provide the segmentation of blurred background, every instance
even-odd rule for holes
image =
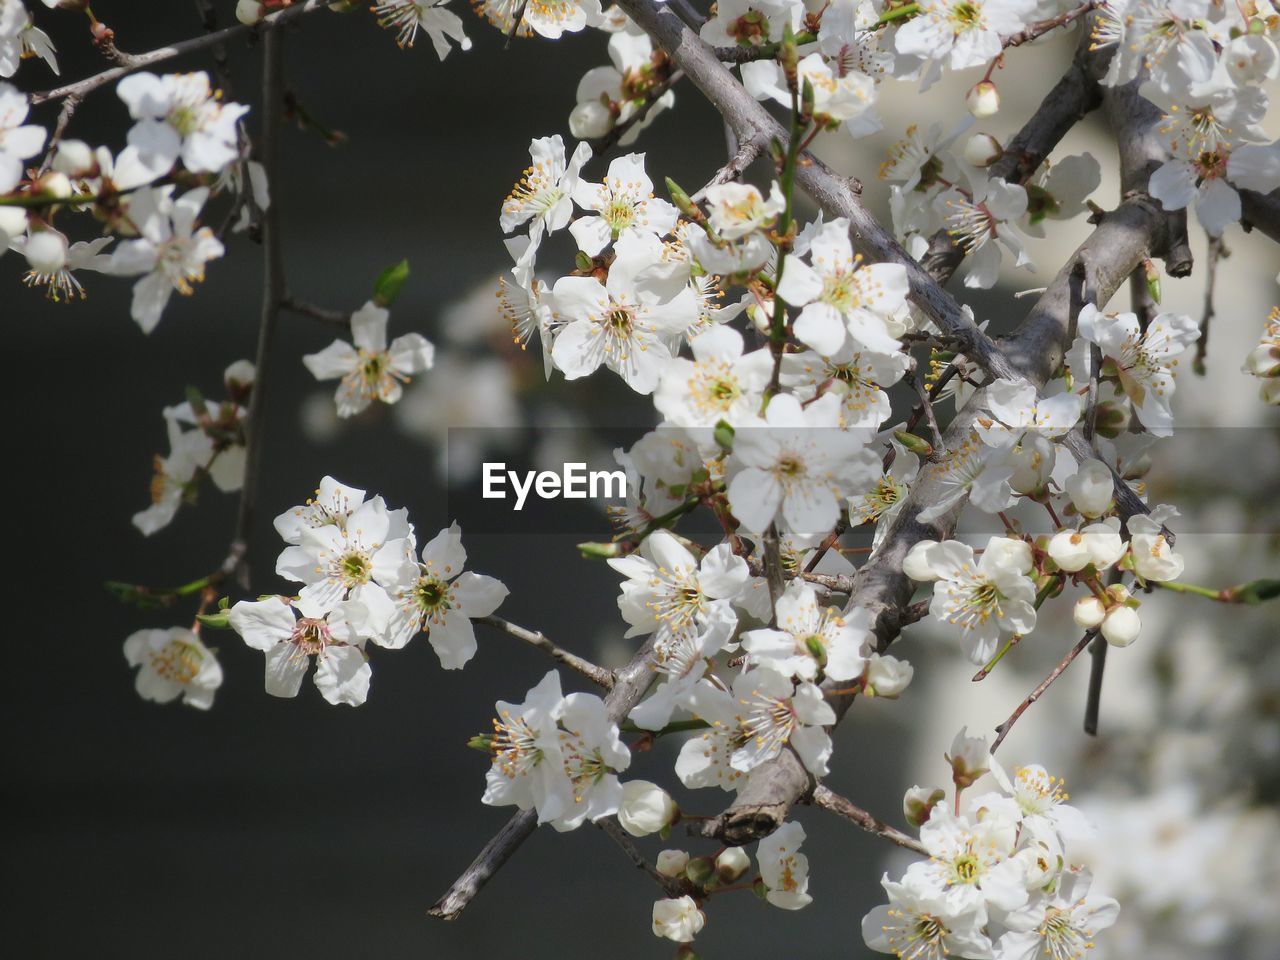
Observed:
[[[598,830],[538,831],[456,923],[428,919],[425,912],[511,812],[479,804],[487,761],[464,742],[487,727],[495,699],[521,700],[548,664],[512,639],[480,629],[480,652],[464,671],[445,674],[423,641],[393,654],[375,650],[369,703],[356,710],[326,705],[308,681],[296,701],[263,694],[260,657],[230,633],[211,633],[227,676],[210,713],[140,701],[120,646],[134,629],[189,624],[190,609],[142,613],[119,604],[100,585],[108,579],[163,586],[194,580],[221,562],[235,517],[235,499],[211,489],[155,538],[143,539],[129,519],[147,504],[152,455],[166,451],[161,407],[181,402],[188,384],[219,397],[222,369],[253,352],[258,318],[260,250],[241,234],[191,298],[176,298],[150,337],[129,319],[129,282],[87,274],[88,301],[53,305],[18,282],[25,266],[16,255],[0,260],[10,334],[11,493],[10,667],[2,676],[9,839],[0,867],[13,957],[373,956],[378,957],[656,957],[672,952],[649,932],[653,888]],[[649,424],[652,409],[610,376],[544,385],[539,358],[515,350],[495,311],[495,277],[509,265],[496,222],[501,200],[526,164],[529,139],[563,132],[581,73],[608,60],[599,32],[511,43],[462,9],[475,48],[438,62],[425,38],[405,52],[365,14],[312,16],[286,39],[288,86],[310,115],[346,137],[337,147],[294,125],[284,132],[284,173],[271,188],[283,216],[288,286],[296,297],[342,311],[362,305],[382,267],[407,257],[413,272],[392,313],[390,336],[420,330],[438,346],[437,361],[400,404],[340,424],[332,415],[332,385],[316,385],[299,360],[333,340],[332,328],[288,314],[280,322],[251,565],[253,594],[284,589],[272,571],[280,545],[269,520],[308,495],[326,472],[408,509],[422,541],[455,518],[463,527],[470,569],[500,577],[512,591],[499,613],[608,664],[627,659],[614,573],[578,557],[574,542],[608,537],[607,520],[584,505],[547,509],[529,529],[513,532],[475,495],[477,459],[506,459],[515,467],[600,458]],[[1044,762],[1104,829],[1095,858],[1099,886],[1125,908],[1097,956],[1274,959],[1280,874],[1280,618],[1276,607],[1230,608],[1166,593],[1144,602],[1142,640],[1110,657],[1097,740],[1080,732],[1088,667],[1077,664],[1021,722],[1001,753],[1007,762]],[[1152,498],[1177,503],[1186,580],[1220,586],[1277,574],[1277,419],[1239,368],[1277,298],[1277,247],[1230,231],[1206,376],[1180,378],[1175,409],[1187,429],[1158,449]],[[1048,606],[1043,626],[979,686],[952,645],[914,627],[894,651],[916,664],[916,682],[897,703],[858,703],[839,730],[830,786],[895,824],[906,787],[945,781],[943,754],[959,726],[989,733],[1076,638],[1065,603]],[[868,956],[858,929],[893,850],[818,811],[802,809],[816,901],[800,914],[774,910],[749,896],[716,898],[697,946],[701,956]],[[677,105],[640,138],[650,172],[696,188],[724,161],[720,121],[689,87],[678,86]],[[832,134],[819,152],[866,184],[868,200],[883,213],[887,191],[874,172],[907,121],[955,123],[966,85],[927,96],[891,83],[881,99],[886,131],[856,144]],[[139,52],[201,31],[195,3],[98,0],[93,7],[126,51]],[[1031,304],[1012,293],[1045,282],[1090,228],[1080,219],[1030,246],[1039,274],[1010,274],[996,291],[962,298],[997,331],[1013,327]],[[1007,139],[1061,74],[1071,42],[1020,50],[998,79],[1005,107],[986,127]],[[38,9],[37,22],[55,39],[65,80],[104,68],[78,15]],[[128,125],[125,108],[107,87],[85,102],[68,135],[119,148]],[[1098,118],[1085,120],[1059,153],[1093,152],[1108,177],[1096,199],[1114,202],[1113,152]],[[232,98],[259,107],[259,49],[231,44]],[[1204,277],[1164,282],[1166,305],[1199,316]],[[629,771],[669,785],[676,744],[663,743]],[[687,812],[715,814],[725,797],[674,790]],[[16,80],[28,92],[57,84],[43,63],[27,63]],[[231,23],[233,0],[215,2],[220,23]],[[166,68],[211,69],[197,55]],[[57,108],[43,107],[34,119],[52,127]]]

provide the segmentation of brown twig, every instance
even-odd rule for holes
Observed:
[[[612,672],[563,649],[550,640],[540,631],[532,631],[497,616],[491,615],[482,617],[473,618],[473,622],[485,624],[503,632],[549,655],[558,662],[582,675],[592,682],[606,689],[611,689],[614,684],[614,676]]]
[[[1015,709],[1009,717],[996,728],[997,735],[991,747],[992,754],[996,751],[1017,721],[1030,706],[1037,701],[1086,648],[1098,633],[1096,628],[1088,631],[1073,646],[1054,669],[1046,677]]]
[[[820,784],[814,788],[809,802],[814,805],[835,813],[866,831],[923,856],[929,856],[929,852],[918,840],[880,820],[842,796]]]
[[[622,850],[636,867],[643,871],[661,887],[668,897],[675,898],[681,897],[689,892],[689,886],[678,879],[661,874],[647,860],[632,840],[619,824],[616,817],[610,816],[594,822]]]

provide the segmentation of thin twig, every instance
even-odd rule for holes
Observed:
[[[1007,720],[997,727],[997,736],[991,747],[992,754],[1000,746],[1016,722],[1031,705],[1038,700],[1079,655],[1083,652],[1098,633],[1097,628],[1087,631],[1079,641],[1073,646],[1059,663],[1039,685],[1020,703]]]
[[[917,376],[914,367],[907,370],[904,378],[915,391],[919,400],[919,405],[923,412],[930,430],[933,449],[933,455],[931,459],[940,459],[946,456],[946,447],[936,417],[929,392],[925,388],[921,379]]]
[[[1200,331],[1192,366],[1195,373],[1202,376],[1205,374],[1208,343],[1211,323],[1215,316],[1215,298],[1217,274],[1220,260],[1230,256],[1230,252],[1226,247],[1221,237],[1210,236],[1208,240],[1204,302]]]
[[[903,832],[886,824],[865,810],[823,785],[818,785],[813,791],[811,799],[812,804],[832,812],[848,820],[864,830],[912,851],[927,857],[930,853],[918,840]]]
[[[72,83],[46,91],[30,94],[29,101],[33,105],[74,96],[82,98],[93,91],[140,69],[226,42],[244,34],[257,33],[270,33],[308,14],[327,8],[327,0],[305,0],[300,3],[270,14],[254,25],[239,24],[137,55],[122,54],[127,63]]]
[[[764,146],[764,138],[750,138],[740,144],[730,158],[705,185],[690,198],[697,202],[705,199],[708,188],[738,179],[760,154]]]
[[[594,683],[606,689],[611,689],[614,684],[614,676],[612,672],[563,649],[549,639],[540,631],[532,631],[497,616],[489,616],[473,618],[473,622],[487,624],[546,653],[558,662],[569,668],[574,670]]]
[[[266,388],[269,381],[269,366],[275,330],[285,290],[280,214],[280,191],[276,190],[271,203],[263,214],[262,235],[264,272],[261,314],[255,361],[255,376],[245,426],[245,469],[234,536],[222,569],[227,576],[237,576],[242,587],[248,587],[247,551],[253,524],[258,481],[264,449],[264,434],[266,419]],[[261,161],[269,182],[275,187],[279,170],[279,138],[283,100],[283,33],[271,31],[264,42],[262,128],[259,144]]]
[[[280,303],[281,309],[295,314],[312,318],[339,327],[346,328],[350,325],[351,313],[321,307],[295,298],[291,296],[285,296]]]
[[[1096,737],[1098,728],[1102,685],[1106,658],[1109,645],[1103,637],[1099,636],[1093,640],[1090,651],[1091,655],[1091,668],[1083,727],[1086,734]]]
[[[616,817],[611,816],[594,822],[598,827],[611,838],[628,857],[637,868],[643,871],[657,883],[669,897],[677,898],[689,893],[688,886],[675,878],[666,876],[658,872],[654,866],[648,862],[631,838],[619,824]]]

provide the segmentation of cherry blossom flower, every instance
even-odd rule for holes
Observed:
[[[632,389],[645,395],[654,391],[666,363],[672,355],[672,344],[697,318],[697,308],[692,292],[683,284],[674,295],[669,281],[642,273],[651,263],[640,249],[623,242],[605,284],[592,277],[564,277],[557,281],[552,291],[558,311],[565,321],[551,349],[555,365],[571,380],[592,374],[602,363],[620,375]]]
[[[372,302],[368,302],[351,316],[352,344],[338,339],[320,352],[304,356],[303,363],[318,380],[341,379],[335,398],[339,417],[350,417],[363,411],[376,400],[390,405],[398,402],[403,393],[403,385],[410,382],[413,374],[430,369],[434,362],[435,347],[420,334],[413,332],[398,336],[388,347],[386,332],[390,312]]]
[[[359,601],[365,609],[370,627],[369,636],[382,639],[393,611],[393,603],[386,586],[398,584],[405,560],[413,551],[412,530],[402,516],[389,512],[380,497],[360,504],[350,515],[345,525],[328,524],[304,528],[298,545],[287,546],[277,560],[276,573],[286,579],[304,584],[300,595],[303,600],[326,610],[343,598]]]
[[[948,915],[974,913],[984,925],[990,909],[1008,911],[1022,907],[1028,900],[1024,864],[1013,856],[1017,834],[1017,823],[1005,816],[999,808],[988,809],[984,817],[976,822],[955,814],[940,804],[920,830],[920,841],[928,849],[930,860],[911,864],[903,882],[929,896],[942,897]]]
[[[717,4],[715,16],[707,20],[700,30],[702,39],[713,46],[737,46],[749,48],[781,40],[788,24],[795,33],[801,32],[801,20],[804,8],[801,4],[782,0],[725,0]]]
[[[382,645],[395,649],[401,648],[423,630],[445,669],[461,669],[478,650],[471,619],[491,615],[508,595],[508,588],[495,578],[463,570],[467,554],[461,543],[461,529],[455,522],[422,547],[421,564],[409,559],[397,574],[395,585],[388,589],[397,609]]]
[[[1025,0],[927,0],[920,5],[920,12],[897,31],[895,45],[898,52],[928,60],[946,59],[954,71],[983,64],[996,58],[1002,51],[1002,39],[1017,33],[1024,28],[1033,5]]]
[[[1000,937],[998,944],[1000,960],[1035,960],[1040,957],[1070,957],[1084,955],[1093,944],[1097,933],[1113,925],[1119,915],[1119,904],[1112,898],[1089,893],[1093,877],[1088,871],[1080,869],[1065,872],[1054,891],[1007,915],[1003,923],[1010,929]]]
[[[789,356],[783,366],[781,379],[785,386],[796,388],[805,399],[829,392],[841,398],[840,425],[849,428],[878,428],[891,414],[891,404],[887,389],[900,380],[909,367],[909,358],[901,352],[886,353],[857,348],[851,341],[833,355],[824,357],[816,353],[808,352]]]
[[[654,903],[652,915],[652,929],[655,936],[663,937],[678,943],[690,943],[705,925],[705,916],[691,896],[686,895],[681,897],[659,900]]]
[[[864,941],[870,949],[909,960],[945,960],[953,956],[983,960],[992,960],[992,941],[982,932],[983,920],[979,910],[956,911],[943,895],[920,889],[917,885],[891,881],[886,874],[881,882],[889,898],[889,903],[875,908],[863,918],[862,927]]]
[[[936,580],[930,614],[939,621],[959,628],[962,648],[972,663],[983,664],[991,658],[1003,637],[1014,633],[1024,635],[1032,631],[1036,624],[1035,584],[1027,575],[1031,568],[1031,552],[1026,542],[993,536],[980,559],[975,559],[973,548],[957,541],[922,541],[913,547],[904,563],[904,570],[914,579]]]
[[[303,504],[288,509],[275,518],[273,523],[277,532],[287,544],[301,544],[305,531],[331,526],[345,531],[349,517],[365,502],[366,491],[343,483],[330,476],[324,476],[313,496]],[[407,523],[407,510],[403,515]]]
[[[777,628],[762,628],[743,633],[741,643],[750,664],[768,667],[783,675],[806,681],[814,681],[821,675],[845,682],[860,677],[865,665],[864,653],[872,639],[870,613],[860,607],[842,615],[835,607],[819,608],[815,587],[801,580],[791,582],[777,603]]]
[[[1022,219],[1028,210],[1028,197],[1025,187],[980,175],[973,179],[971,195],[967,196],[957,189],[948,190],[939,197],[937,202],[945,212],[946,227],[954,242],[965,250],[967,264],[964,285],[971,288],[988,289],[996,283],[1002,258],[1002,248],[1008,249],[1015,259],[1015,266],[1033,269],[1014,224]]]
[[[224,247],[208,226],[197,226],[197,220],[210,192],[205,188],[192,189],[174,201],[172,185],[158,188],[139,190],[132,194],[128,207],[128,217],[137,230],[138,238],[121,241],[111,254],[110,273],[123,276],[142,276],[133,287],[131,315],[146,334],[155,328],[174,291],[188,297],[194,292],[193,284],[204,281],[206,263],[223,255]]]
[[[616,158],[611,162],[604,180],[598,184],[579,179],[572,187],[572,199],[585,210],[594,212],[578,218],[569,227],[580,249],[590,257],[599,254],[609,242],[626,236],[665,235],[675,227],[679,212],[670,204],[653,196],[653,184],[644,169],[644,154],[633,153]]]
[[[307,597],[292,600],[282,597],[271,597],[263,600],[238,602],[230,609],[230,624],[248,646],[266,653],[265,688],[269,695],[288,698],[296,697],[314,657],[315,663],[314,683],[329,704],[362,705],[366,700],[372,671],[362,648],[364,639],[369,635],[369,612],[365,605],[355,600],[339,601],[329,605]]]
[[[802,58],[796,66],[796,82],[802,85],[807,81],[814,94],[813,120],[829,129],[842,125],[856,138],[879,131],[881,125],[873,110],[875,98],[875,81],[869,76],[855,69],[844,69],[841,63],[828,61],[821,53],[813,52]],[[742,64],[743,84],[756,99],[772,99],[790,108],[791,94],[783,68],[773,60],[762,60]]]
[[[453,12],[444,8],[445,0],[389,0],[375,4],[372,8],[380,26],[397,31],[396,43],[402,48],[413,47],[419,28],[427,33],[440,60],[444,60],[452,48],[448,40],[453,39],[463,51],[470,50],[472,43],[465,33],[461,19]]]
[[[654,405],[669,423],[686,428],[711,427],[722,421],[735,428],[754,419],[770,377],[773,361],[768,351],[763,349],[744,354],[742,335],[731,327],[716,325],[692,338],[689,343],[695,359],[673,358],[664,366],[654,397]]]
[[[117,92],[136,122],[127,135],[129,147],[153,180],[167,173],[179,159],[192,172],[220,172],[239,156],[237,123],[250,109],[243,104],[222,102],[204,72],[159,75],[141,70],[126,77],[117,85]]]
[[[108,272],[111,262],[110,256],[100,252],[113,241],[111,237],[99,237],[89,241],[72,242],[67,248],[64,263],[52,269],[36,269],[35,264],[22,280],[29,287],[46,287],[45,297],[55,302],[71,303],[76,299],[84,300],[87,296],[82,284],[76,276],[76,271]],[[9,249],[24,253],[30,239],[25,237],[17,237],[9,242]]]
[[[728,544],[721,544],[709,551],[700,561],[669,532],[660,528],[642,542],[640,553],[608,560],[610,567],[628,578],[623,584],[618,604],[623,617],[630,626],[625,636],[630,637],[656,632],[668,633],[708,624],[713,609],[723,609],[723,601],[737,595],[746,584],[749,574],[746,562],[733,554]]]
[[[763,424],[737,431],[727,492],[733,513],[747,530],[760,533],[779,517],[789,531],[805,534],[829,531],[839,515],[839,500],[850,485],[871,485],[880,475],[880,460],[864,446],[869,437],[858,431],[843,431],[838,428],[839,398],[826,394],[804,408],[792,395],[782,394],[771,399]]]
[[[757,856],[761,877],[767,890],[765,897],[768,902],[783,909],[798,911],[813,901],[808,892],[808,858],[798,850],[805,838],[805,831],[799,823],[791,821],[781,825],[774,833],[759,842]]]
[[[579,184],[581,168],[591,156],[590,145],[580,142],[566,164],[563,139],[558,134],[550,137],[534,139],[529,147],[531,163],[503,203],[499,224],[504,232],[510,232],[526,222],[533,221],[530,230],[530,242],[536,247],[544,231],[552,234],[567,225],[572,214],[572,197]]]
[[[1173,432],[1173,418],[1171,404],[1177,358],[1199,335],[1199,325],[1187,315],[1159,313],[1143,331],[1134,313],[1104,314],[1088,303],[1081,311],[1077,327],[1080,338],[1098,345],[1105,359],[1103,373],[1113,370],[1126,396],[1130,399],[1144,427],[1155,436],[1168,436]]]
[[[139,667],[135,682],[136,691],[144,699],[160,703],[170,702],[181,696],[184,704],[203,710],[211,708],[215,693],[223,679],[223,672],[215,656],[192,631],[174,626],[168,629],[149,629],[137,631],[128,637],[124,644],[124,655],[130,666]]]
[[[812,266],[794,258],[788,259],[776,295],[792,306],[803,307],[794,325],[796,337],[822,354],[835,355],[850,339],[864,349],[888,353],[898,352],[900,344],[896,337],[904,330],[895,320],[895,315],[904,308],[909,287],[905,267],[899,264],[863,264],[861,256],[853,253],[847,219],[839,218],[823,226],[812,239],[808,250]]]

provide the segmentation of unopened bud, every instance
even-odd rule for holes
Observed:
[[[1249,354],[1242,370],[1254,376],[1266,378],[1280,376],[1280,345],[1273,343],[1262,343],[1255,347]]]
[[[715,860],[716,874],[719,881],[726,884],[734,882],[750,869],[751,863],[749,855],[740,847],[729,847],[720,854]]]
[[[1111,610],[1107,615],[1101,626],[1101,632],[1106,641],[1113,646],[1120,647],[1128,646],[1138,638],[1141,628],[1140,618],[1137,611],[1127,606],[1120,606]]]
[[[1158,305],[1161,301],[1161,284],[1159,271],[1155,264],[1152,260],[1146,259],[1143,265],[1149,294]]]
[[[895,431],[893,435],[895,440],[911,452],[926,458],[932,455],[933,447],[928,442],[914,434],[903,431]]]
[[[694,203],[685,190],[668,176],[665,181],[672,202],[682,214],[695,222],[700,222],[705,218],[702,210]]]
[[[1127,402],[1106,402],[1098,405],[1096,409],[1095,426],[1095,432],[1101,436],[1110,439],[1116,439],[1127,431],[1131,422],[1131,408]]]
[[[902,814],[913,827],[923,827],[928,821],[934,807],[946,799],[947,792],[940,787],[912,787],[902,799]]]
[[[620,544],[613,542],[585,542],[577,545],[581,555],[588,559],[609,559],[622,555]]]
[[[264,4],[258,0],[239,0],[235,12],[237,20],[245,25],[254,25],[260,21],[264,15],[265,9]]]
[[[623,784],[622,798],[617,811],[618,822],[626,832],[636,837],[643,837],[663,830],[678,817],[678,808],[669,794],[660,787],[648,781],[636,780]]]
[[[614,128],[614,117],[612,112],[601,100],[586,100],[578,103],[571,112],[568,123],[571,133],[577,138],[583,140],[598,139],[608,134]]]
[[[963,153],[964,160],[972,166],[983,168],[988,166],[1000,158],[1004,152],[999,142],[992,135],[985,133],[976,133],[970,137],[965,146]]]
[[[1092,629],[1100,625],[1106,617],[1106,608],[1097,597],[1090,595],[1078,600],[1073,609],[1073,619],[1076,625],[1084,629]]]
[[[888,699],[896,699],[911,682],[914,672],[911,664],[891,656],[872,653],[864,675],[864,689],[867,696]]]
[[[689,861],[684,872],[687,879],[697,886],[701,886],[715,874],[715,863],[710,857],[698,857]]]
[[[970,113],[975,117],[981,119],[995,115],[1000,109],[1000,97],[995,84],[987,79],[976,84],[971,88],[966,97],[966,105]]]
[[[690,859],[689,854],[685,851],[673,849],[666,849],[659,853],[655,862],[655,868],[659,874],[670,878],[674,878],[684,874]]]

